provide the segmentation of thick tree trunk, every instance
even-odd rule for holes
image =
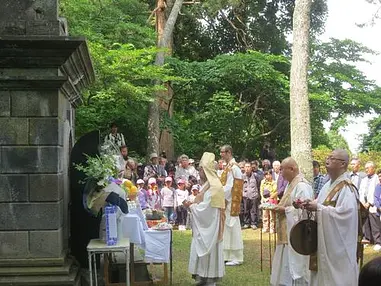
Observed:
[[[293,41],[290,86],[290,105],[291,127],[291,155],[297,162],[300,168],[301,172],[305,175],[308,180],[312,181],[312,160],[311,139],[310,112],[308,94],[308,86],[307,75],[309,59],[309,40],[310,16],[312,0],[296,0],[293,18]]]
[[[162,92],[157,92],[153,101],[149,104],[148,115],[148,125],[147,148],[147,155],[153,152],[159,153],[160,127],[159,125],[160,121],[160,105],[161,97],[163,96]],[[169,46],[170,41],[171,41],[174,28],[181,8],[184,0],[176,0],[172,8],[168,18],[165,24],[164,30],[158,42],[158,48],[162,50],[157,53],[155,61],[155,65],[161,66],[164,65],[165,53],[165,48]]]

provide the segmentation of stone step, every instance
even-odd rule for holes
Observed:
[[[15,259],[0,259],[0,267],[4,267],[13,266],[17,267],[22,266],[30,267],[35,266],[60,266],[64,265],[66,261],[66,258],[67,257],[63,256],[59,258],[35,258]]]
[[[42,266],[32,267],[1,267],[0,270],[0,276],[11,276],[15,275],[26,276],[32,276],[44,274],[45,275],[68,275],[70,271],[71,263],[63,266],[54,266],[50,267],[46,266],[40,267]]]
[[[77,266],[72,266],[70,272],[66,275],[44,275],[45,273],[40,275],[26,276],[27,275],[21,276],[0,276],[0,286],[80,286],[80,277],[79,272]]]

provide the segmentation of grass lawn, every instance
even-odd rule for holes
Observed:
[[[256,286],[269,285],[270,270],[268,244],[268,234],[263,234],[264,246],[264,253],[263,257],[268,260],[263,262],[263,272],[260,268],[260,230],[255,230],[247,229],[242,231],[244,242],[244,261],[243,265],[232,267],[226,267],[226,272],[221,283],[217,285],[232,286],[239,286],[243,285],[252,286]],[[193,281],[190,274],[188,272],[188,263],[191,239],[191,231],[174,231],[173,238],[173,247],[174,251],[173,256],[173,285],[192,285]],[[365,250],[365,255],[364,264],[371,259],[381,254],[372,251],[372,247],[367,247]]]

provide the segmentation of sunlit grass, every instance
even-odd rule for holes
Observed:
[[[263,234],[263,250],[264,248],[263,258],[267,261],[263,261],[263,271],[261,271],[260,264],[260,230],[254,230],[248,229],[243,230],[244,248],[244,262],[242,265],[233,267],[226,267],[226,272],[221,283],[217,285],[232,286],[253,286],[269,285],[270,271],[268,244],[268,234]],[[188,272],[188,263],[191,239],[191,231],[174,231],[173,240],[173,247],[174,251],[173,256],[173,285],[190,285],[194,284],[190,274]],[[367,247],[365,250],[364,264],[371,259],[381,254],[372,250],[372,247]],[[271,247],[274,251],[272,243]]]

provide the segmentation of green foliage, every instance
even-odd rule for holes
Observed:
[[[148,5],[141,1],[137,0],[100,0],[96,1],[88,0],[60,0],[61,15],[63,15],[68,19],[70,35],[75,36],[85,36],[91,42],[97,42],[109,48],[115,43],[129,43],[138,48],[143,48],[155,45],[155,31],[145,23],[149,14]]]
[[[369,152],[365,152],[359,153],[358,157],[359,157],[362,163],[361,164],[361,170],[365,171],[365,166],[366,162],[371,161],[373,161],[376,165],[377,170],[380,169],[381,169],[381,152],[379,151],[371,151]]]
[[[164,82],[177,80],[180,78],[172,76],[167,66],[160,67],[153,65],[157,51],[155,47],[155,31],[146,22],[149,14],[148,5],[138,0],[101,0],[97,1],[81,0],[61,0],[61,13],[68,19],[71,36],[79,35],[87,37],[91,54],[97,77],[95,84],[83,95],[84,104],[77,109],[76,124],[76,133],[78,137],[97,128],[107,133],[110,122],[117,122],[120,131],[124,134],[130,149],[134,150],[139,154],[144,154],[145,150],[147,127],[147,103],[153,100],[152,95],[156,91],[165,89],[163,85],[155,85],[154,82]]]
[[[363,137],[362,148],[365,152],[365,150],[372,151],[381,151],[381,117],[377,117],[369,121],[368,125],[369,127],[369,133]]]
[[[309,85],[312,110],[312,115],[315,121],[332,120],[340,120],[335,124],[336,128],[346,124],[346,115],[360,116],[372,111],[379,112],[381,103],[381,91],[374,81],[367,79],[366,75],[357,68],[355,64],[361,62],[367,62],[364,56],[375,52],[358,43],[351,40],[343,40],[332,39],[328,43],[317,43],[313,46],[309,78],[310,86]]]
[[[104,154],[104,155],[92,157],[86,155],[87,160],[85,165],[80,164],[76,164],[75,167],[78,171],[82,171],[86,176],[86,180],[91,179],[96,179],[98,186],[107,186],[109,177],[118,178],[118,169],[116,168],[115,159],[113,156]]]
[[[253,50],[275,54],[283,54],[289,50],[289,45],[285,37],[292,31],[292,22],[294,6],[294,1],[286,0],[272,0],[268,1],[258,0],[247,1],[229,0],[212,0],[210,1],[203,1],[196,5],[189,5],[183,8],[183,15],[179,20],[174,37],[175,49],[174,48],[175,55],[183,59],[195,60],[199,61],[213,58],[220,54],[242,52]],[[317,35],[323,31],[323,24],[327,15],[327,7],[326,0],[313,1],[312,9],[311,30],[312,35]]]
[[[335,130],[331,130],[327,133],[329,141],[329,146],[333,149],[344,149],[349,150],[349,147],[347,142],[343,136],[338,132]]]
[[[178,153],[185,152],[193,156],[200,156],[206,147],[211,150],[217,149],[220,145],[228,143],[232,145],[236,153],[246,156],[257,154],[265,139],[281,144],[288,143],[284,138],[288,131],[284,133],[276,132],[287,126],[288,114],[288,76],[279,70],[288,70],[288,62],[284,57],[265,54],[257,52],[250,52],[245,54],[221,55],[205,62],[184,62],[174,59],[169,62],[177,75],[190,79],[187,85],[174,85],[176,97],[175,114],[175,120],[182,127],[178,130],[174,130]],[[180,135],[186,133],[185,137]]]

